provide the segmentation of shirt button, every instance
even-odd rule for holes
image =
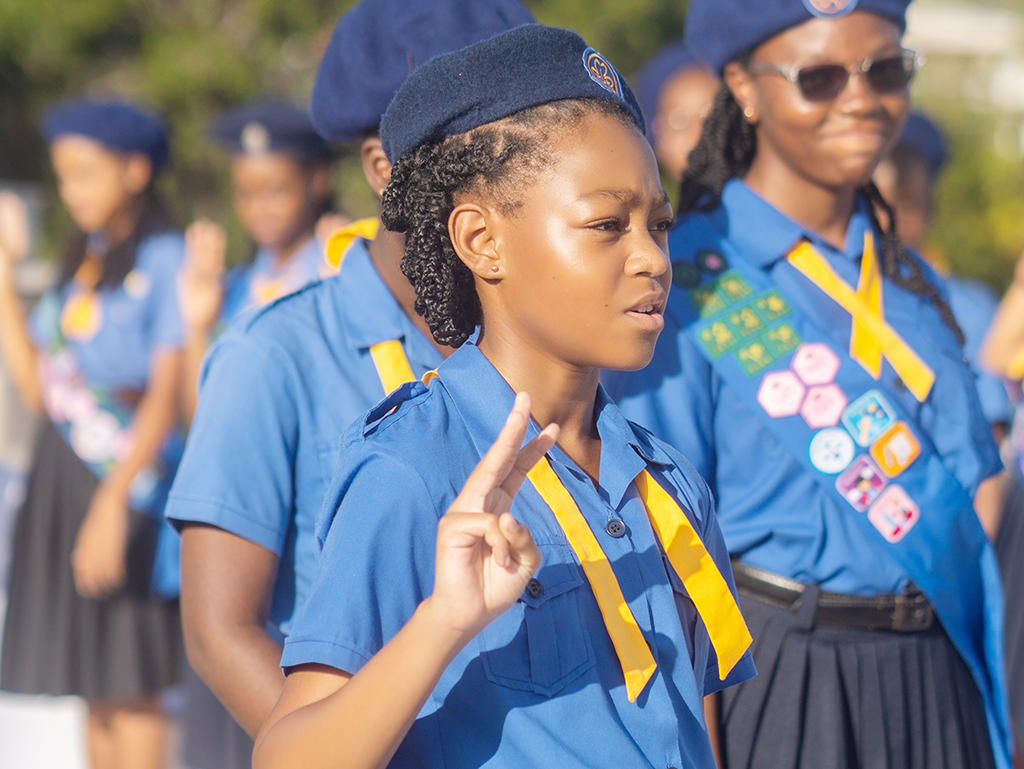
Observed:
[[[606,526],[606,531],[608,535],[616,539],[624,536],[626,532],[626,527],[623,521],[619,519],[611,519]]]
[[[896,390],[903,391],[907,389],[907,387],[905,383],[900,377],[896,377],[893,381],[893,385]]]
[[[544,588],[541,582],[535,578],[531,578],[527,584],[526,591],[531,598],[538,598],[544,593]]]

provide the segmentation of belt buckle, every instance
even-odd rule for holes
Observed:
[[[934,618],[934,611],[926,596],[922,593],[916,592],[897,595],[896,598],[891,629],[898,632],[919,632],[927,629],[932,625]]]

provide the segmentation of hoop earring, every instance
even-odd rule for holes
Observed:
[[[753,119],[755,112],[752,106],[748,106],[743,109],[743,115],[749,120]]]

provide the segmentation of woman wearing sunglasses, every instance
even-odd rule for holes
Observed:
[[[990,546],[971,506],[978,487],[1001,467],[939,278],[895,238],[892,213],[871,182],[872,171],[897,138],[909,107],[908,86],[922,57],[902,47],[906,2],[894,0],[690,0],[686,44],[725,79],[682,182],[679,223],[670,240],[675,287],[652,365],[639,373],[606,377],[609,391],[627,414],[682,451],[709,482],[718,500],[719,515],[752,636],[758,676],[712,702],[728,769],[775,767],[970,768],[1010,766],[1001,662],[999,589]]]

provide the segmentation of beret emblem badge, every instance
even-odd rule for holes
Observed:
[[[848,14],[856,8],[859,0],[803,0],[805,6],[809,12],[818,17],[836,17]]]
[[[622,99],[622,90],[617,72],[603,55],[591,48],[587,48],[583,55],[583,63],[591,79],[603,88]]]
[[[254,121],[246,124],[243,129],[240,136],[240,143],[244,152],[250,155],[260,155],[268,152],[271,144],[271,138],[268,130],[263,124]]]

